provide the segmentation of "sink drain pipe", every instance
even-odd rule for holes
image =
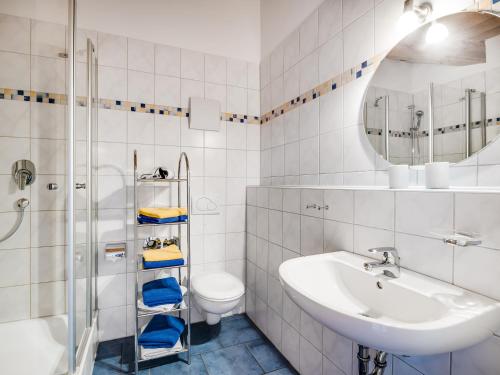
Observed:
[[[358,374],[361,375],[368,375],[369,373],[369,362],[370,364],[369,348],[362,345],[358,345],[358,352],[357,356],[358,360]]]
[[[374,366],[373,371],[369,372],[370,357],[369,352],[369,348],[362,345],[358,345],[358,352],[357,356],[358,360],[358,375],[383,375],[387,364],[386,360],[387,356],[387,353],[383,351],[377,351],[374,360]]]
[[[371,373],[371,375],[383,375],[384,372],[387,365],[386,359],[387,355],[387,353],[383,351],[377,351],[376,355],[374,359],[374,368]]]

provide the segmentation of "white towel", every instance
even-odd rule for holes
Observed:
[[[148,306],[144,304],[142,298],[138,300],[138,307],[141,311],[150,312],[168,312],[178,308],[186,308],[186,305],[183,300],[181,303],[177,304],[169,304],[154,306],[155,307]]]
[[[162,357],[168,354],[169,354],[181,351],[183,349],[180,338],[175,345],[171,348],[157,348],[151,349],[145,348],[141,346],[141,358],[144,359],[152,359]]]
[[[186,306],[185,302],[183,301],[177,304],[167,304],[155,306],[148,306],[144,304],[142,297],[138,300],[138,308],[143,311],[150,312],[168,312],[177,308],[185,308]],[[187,291],[187,288],[183,286],[180,286],[181,292],[183,296],[184,296]]]

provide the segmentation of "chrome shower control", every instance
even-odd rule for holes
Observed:
[[[13,164],[12,169],[12,175],[16,183],[20,190],[24,190],[26,186],[31,185],[35,181],[36,173],[36,169],[34,165],[30,160],[22,159],[23,160],[18,160]]]
[[[86,189],[86,184],[84,183],[76,183],[75,186],[76,189]]]

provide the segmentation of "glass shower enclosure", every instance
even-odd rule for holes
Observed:
[[[81,374],[90,365],[97,336],[96,321],[97,191],[97,114],[98,106],[97,57],[92,36],[77,27],[77,9],[75,0],[50,5],[43,0],[27,2],[0,1],[0,63],[3,69],[0,78],[0,213],[0,338],[5,344],[0,351],[0,374],[29,375]]]
[[[431,82],[427,88],[414,92],[404,92],[373,86],[368,88],[364,105],[364,117],[365,131],[376,152],[392,163],[396,164],[421,165],[431,160],[436,161],[458,162],[471,156],[483,148],[497,136],[498,131],[494,125],[497,111],[494,97],[490,94],[489,101],[484,88],[484,72],[448,82],[440,83]],[[475,87],[468,87],[472,82],[476,83]]]
[[[68,88],[67,157],[68,163],[67,184],[74,188],[68,189],[67,200],[67,214],[66,231],[68,247],[67,267],[68,275],[72,275],[68,283],[68,374],[77,373],[84,367],[89,355],[93,356],[91,347],[96,338],[97,284],[97,196],[97,126],[98,90],[97,53],[92,36],[77,27],[77,0],[68,0]]]
[[[73,363],[73,372],[83,359],[87,343],[92,340],[92,329],[95,324],[97,305],[97,282],[96,277],[97,259],[97,175],[97,112],[98,102],[97,59],[94,41],[83,31],[77,29],[74,21],[76,12],[71,12],[71,3],[69,9],[69,25],[73,24],[74,36],[67,38],[72,40],[74,49],[68,53],[69,73],[68,90],[74,90],[68,93],[68,133],[73,135],[67,139],[70,146],[67,152],[68,161],[72,158],[73,171],[68,170],[67,180],[74,188],[68,196],[68,207],[72,207],[72,211],[68,212],[67,231],[73,238],[67,240],[72,248],[67,251],[74,255],[67,263],[68,270],[73,266],[73,285],[68,284],[69,294],[74,293],[74,297],[68,297],[68,315],[75,318],[69,320],[68,348],[73,349],[69,351],[69,374]]]

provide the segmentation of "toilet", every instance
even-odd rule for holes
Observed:
[[[206,323],[211,326],[219,323],[221,316],[233,310],[238,304],[245,291],[243,283],[237,278],[231,274],[219,271],[219,272],[202,273],[191,278],[191,287],[193,292],[195,304],[200,312],[206,316]]]

